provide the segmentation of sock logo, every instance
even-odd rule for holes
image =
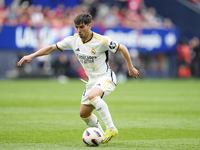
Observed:
[[[103,108],[101,107],[97,109],[95,110],[98,111],[99,111]]]

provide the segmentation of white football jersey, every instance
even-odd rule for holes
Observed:
[[[108,62],[108,50],[109,50],[114,53],[116,53],[120,45],[116,42],[111,40],[109,37],[98,34],[93,32],[92,38],[88,41],[84,43],[81,40],[81,39],[77,33],[72,36],[70,36],[61,41],[56,44],[57,48],[63,51],[66,50],[73,50],[79,61],[83,67],[88,77],[91,78],[97,77],[102,75],[110,71],[110,68]]]

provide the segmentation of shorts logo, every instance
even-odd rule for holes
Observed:
[[[96,53],[95,49],[93,48],[92,47],[91,54],[93,55],[97,54]]]
[[[117,46],[116,42],[112,41],[111,41],[109,45],[110,50],[111,49],[115,49]]]

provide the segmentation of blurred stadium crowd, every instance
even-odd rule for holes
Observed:
[[[113,4],[110,4],[109,1],[103,1],[101,2],[97,0],[82,0],[80,4],[76,6],[72,7],[67,7],[61,4],[55,7],[56,8],[51,8],[47,6],[43,8],[42,5],[31,5],[31,0],[19,1],[15,1],[10,5],[6,7],[4,5],[4,1],[1,0],[0,7],[0,11],[1,15],[0,20],[0,25],[17,26],[17,25],[38,27],[43,26],[49,26],[57,28],[62,27],[68,25],[73,26],[73,18],[78,14],[82,12],[90,12],[93,17],[93,26],[103,27],[107,28],[112,27],[119,27],[139,29],[142,28],[170,28],[174,26],[169,18],[163,18],[159,16],[156,11],[153,7],[147,8],[142,0],[138,0],[138,6],[133,5],[129,2],[125,0],[120,0]]]
[[[164,18],[160,16],[153,7],[147,8],[143,0],[118,0],[114,1],[100,0],[80,0],[80,4],[73,7],[67,7],[63,5],[59,5],[54,8],[48,6],[44,7],[40,5],[32,5],[30,0],[14,0],[12,4],[5,7],[4,0],[0,0],[0,26],[6,25],[9,26],[28,26],[35,27],[50,26],[53,28],[59,28],[65,26],[73,26],[73,20],[76,15],[82,12],[90,12],[93,17],[93,26],[101,28],[115,28],[113,27],[131,28],[139,31],[142,29],[150,29],[154,28],[159,29],[169,29],[175,27],[170,18]],[[54,56],[48,56],[37,58],[37,62],[38,74],[59,76],[62,75],[69,77],[78,77],[85,78],[86,76],[78,61],[73,55],[65,53],[61,53]],[[199,77],[200,46],[198,37],[186,41],[181,40],[177,47],[178,73],[178,77]],[[135,66],[139,68],[142,77],[146,75],[144,70],[150,66],[151,69],[156,67],[158,71],[164,69],[166,59],[164,54],[160,53],[151,55],[151,56],[139,54],[131,54]],[[127,78],[127,70],[124,61],[117,55],[111,55],[110,60],[110,64],[113,70],[118,73],[119,77],[121,76],[122,80]],[[15,77],[12,75],[19,75],[19,71],[22,76],[31,73],[31,64],[27,64],[20,68],[16,67],[12,70],[7,72],[7,77]],[[19,54],[19,59],[22,54]]]

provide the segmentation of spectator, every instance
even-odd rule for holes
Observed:
[[[181,40],[177,46],[177,51],[179,64],[178,73],[179,77],[184,78],[182,77],[187,77],[187,78],[191,76],[191,72],[189,67],[191,62],[191,49],[190,47],[185,40]]]
[[[141,18],[139,14],[135,11],[127,10],[125,16],[123,27],[128,28],[137,29],[135,30],[140,30],[141,28]]]
[[[179,62],[180,60],[182,63],[183,64],[190,64],[191,62],[191,54],[190,56],[191,52],[191,49],[189,45],[187,44],[185,40],[181,40],[178,45],[177,48]]]
[[[82,4],[87,8],[88,12],[90,12],[90,14],[94,17],[92,18],[96,18],[99,5],[99,0],[81,0]]]
[[[59,53],[58,56],[54,62],[53,61],[52,67],[54,70],[55,76],[58,77],[63,75],[68,77],[70,76],[69,72],[70,68],[70,62],[68,60],[68,55],[65,53]]]
[[[195,77],[199,77],[200,73],[199,71],[200,67],[200,41],[198,37],[193,37],[190,41],[190,46],[192,50],[192,57],[191,68],[192,76]]]
[[[4,8],[5,2],[1,0],[0,1],[0,27],[4,25],[7,15],[6,9]]]
[[[147,10],[143,9],[142,14],[144,21],[147,22],[149,27],[152,28],[161,28],[163,23],[162,24],[162,20],[157,16],[157,12],[156,12],[155,8],[151,7],[149,8],[145,9]]]
[[[10,26],[17,26],[18,24],[18,20],[15,12],[11,6],[9,6],[6,8],[7,14],[7,16],[5,20],[5,25]]]
[[[113,6],[110,11],[110,13],[105,16],[105,25],[107,28],[111,28],[116,27],[119,25],[119,8],[115,6]]]
[[[138,12],[139,11],[142,6],[143,8],[144,2],[144,0],[118,0],[116,1],[126,2],[127,4],[127,8],[132,11],[137,11]]]
[[[21,7],[17,19],[18,17],[18,25],[25,26],[29,26],[30,24],[30,18],[28,17],[30,17],[26,12],[24,9],[24,8]]]
[[[141,7],[142,4],[143,6],[144,2],[143,0],[127,0],[127,4],[128,8],[129,9],[133,11],[139,11]]]
[[[32,6],[28,8],[32,8],[34,9],[29,11],[31,11],[30,16],[31,21],[32,23],[31,22],[32,25],[37,27],[38,26],[42,26],[43,24],[44,16],[42,12],[42,6],[40,5],[36,5],[38,6]]]
[[[166,29],[170,29],[174,28],[174,26],[170,18],[164,18],[164,28]]]

